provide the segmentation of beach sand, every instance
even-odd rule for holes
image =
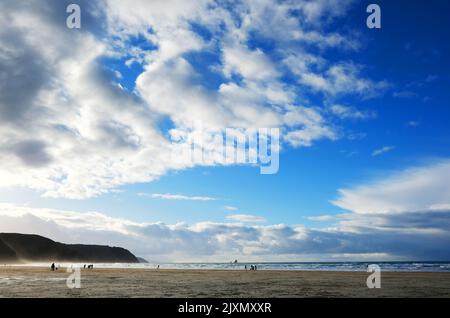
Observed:
[[[1,266],[0,271],[0,297],[153,297],[232,297],[259,297],[264,298],[277,297],[450,297],[450,273],[410,273],[381,272],[381,289],[367,289],[366,280],[369,274],[364,272],[329,272],[307,271],[235,271],[213,270],[115,269],[81,270],[81,289],[69,289],[65,283],[69,274],[63,269],[53,272],[46,268],[30,267],[17,267]]]

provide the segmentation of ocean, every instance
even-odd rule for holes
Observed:
[[[144,268],[154,269],[159,265],[161,269],[188,269],[197,270],[201,269],[230,270],[244,270],[246,265],[248,269],[252,265],[256,265],[258,270],[278,270],[319,271],[367,271],[368,266],[372,264],[378,265],[382,271],[397,272],[450,272],[450,262],[267,262],[259,263],[254,263],[164,263],[142,263],[138,264],[106,263],[94,263],[95,268],[130,268],[135,269]],[[85,264],[72,264],[62,263],[57,265],[62,267],[79,266],[83,267]],[[47,266],[48,264],[32,264],[36,266]]]

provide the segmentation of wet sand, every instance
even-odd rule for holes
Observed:
[[[116,269],[103,269],[81,270],[81,289],[69,289],[65,283],[69,275],[64,268],[52,273],[48,268],[26,267],[15,267],[1,266],[0,271],[0,297],[150,297],[154,298],[165,297],[259,297],[264,298],[277,297],[450,297],[450,273],[409,273],[381,272],[381,289],[367,289],[366,280],[369,274],[364,272],[271,271],[234,271],[212,270]]]

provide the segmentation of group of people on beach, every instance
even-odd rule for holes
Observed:
[[[255,265],[250,265],[249,269],[251,270],[252,271],[256,271],[257,270],[257,266]],[[248,268],[246,264],[245,266],[245,270],[247,270]]]
[[[85,264],[83,267],[84,269],[88,268],[86,269],[93,269],[94,267],[94,265],[93,264],[87,265]],[[51,271],[59,270],[58,269],[58,267],[54,264],[56,263],[52,263],[50,269],[51,267]]]

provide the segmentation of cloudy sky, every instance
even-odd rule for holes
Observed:
[[[234,259],[275,261],[332,260],[450,260],[450,107],[450,42],[448,38],[450,4],[443,1],[377,1],[382,10],[382,29],[367,29],[367,1],[337,0],[294,0],[188,1],[182,0],[18,1],[0,1],[0,232],[36,233],[64,242],[96,243],[122,246],[152,261],[229,261]],[[173,157],[173,138],[188,136],[202,129],[221,130],[227,128],[280,128],[279,172],[265,176],[256,165],[236,165],[220,162],[187,162]],[[81,7],[81,29],[68,29],[66,7],[73,2]]]

